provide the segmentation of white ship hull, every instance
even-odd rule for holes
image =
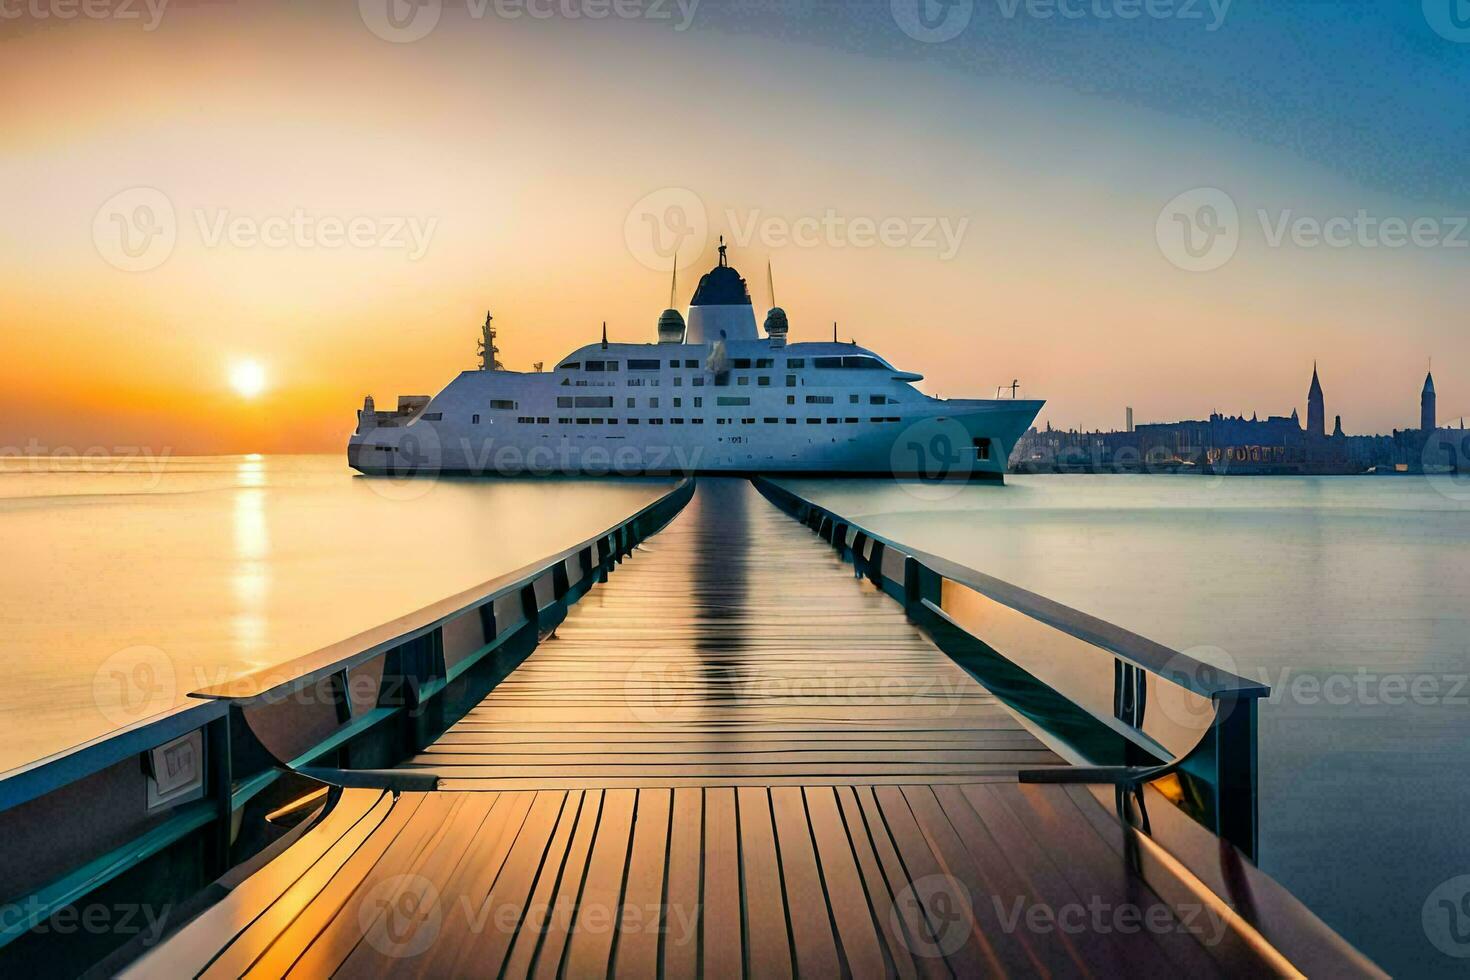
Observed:
[[[961,479],[1001,479],[1012,449],[1045,403],[1036,399],[942,400],[925,395],[912,385],[921,376],[899,370],[868,349],[840,342],[785,344],[785,314],[768,319],[768,337],[758,337],[745,284],[722,262],[702,283],[691,307],[687,335],[680,314],[666,310],[657,344],[593,344],[578,350],[549,372],[465,371],[434,398],[402,399],[397,412],[376,412],[368,401],[347,449],[349,465],[368,474],[536,475],[547,474],[791,473]]]

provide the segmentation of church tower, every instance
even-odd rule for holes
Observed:
[[[1323,392],[1319,380],[1315,363],[1308,395],[1307,414],[1307,433],[1312,436],[1325,437],[1325,408]]]
[[[1436,428],[1436,395],[1431,371],[1427,376],[1421,394],[1421,418],[1420,427],[1426,436]]]

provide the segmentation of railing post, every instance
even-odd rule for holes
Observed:
[[[565,599],[569,591],[569,577],[564,559],[558,562],[553,568],[553,592],[555,600],[560,601]]]
[[[1229,694],[1220,696],[1218,703],[1218,721],[1213,730],[1216,831],[1218,836],[1233,843],[1253,862],[1257,860],[1258,828],[1257,702],[1255,698]]]
[[[866,534],[862,531],[857,531],[852,544],[852,555],[855,577],[863,577],[866,569],[866,559],[864,555],[864,549],[868,539]]]
[[[520,595],[523,615],[532,626],[534,631],[539,633],[540,620],[538,603],[535,593],[534,580],[520,588]]]
[[[221,717],[205,725],[205,764],[208,781],[208,792],[216,807],[215,823],[211,826],[206,849],[206,865],[211,879],[223,874],[230,866],[233,825],[233,786],[232,749],[230,735],[231,714],[238,709],[232,707]]]
[[[831,541],[840,559],[845,557],[847,544],[846,540],[848,525],[843,522],[839,522],[834,525]]]
[[[885,551],[885,546],[883,542],[873,539],[871,553],[866,561],[866,573],[869,580],[880,589],[882,589],[884,580],[883,569],[883,563]]]
[[[942,589],[939,577],[911,555],[904,555],[904,603],[906,611],[913,615],[921,609],[923,600],[927,599],[937,604],[941,601]]]

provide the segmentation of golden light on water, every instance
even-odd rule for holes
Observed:
[[[252,399],[258,396],[265,390],[268,381],[265,369],[257,360],[242,360],[234,363],[230,368],[229,381],[232,388],[243,398]]]

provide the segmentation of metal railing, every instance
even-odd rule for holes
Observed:
[[[1254,859],[1258,848],[1257,702],[1270,688],[1109,623],[960,564],[896,543],[762,477],[755,485],[776,506],[808,526],[854,565],[855,572],[903,604],[907,612],[941,647],[997,695],[1064,745],[1078,765],[1021,771],[1021,781],[1116,785],[1121,810],[1150,783],[1211,831]],[[1166,713],[1147,709],[1162,696],[1173,698]]]
[[[33,931],[63,908],[104,895],[111,904],[166,894],[170,909],[282,835],[267,828],[266,816],[330,785],[433,789],[433,776],[389,768],[431,742],[521,661],[594,583],[605,580],[638,544],[669,522],[691,499],[695,482],[688,477],[659,499],[603,532],[556,554],[313,653],[193,693],[190,704],[0,776],[0,841],[8,841],[7,828],[52,826],[59,853],[41,856],[31,874],[19,870],[21,855],[6,854],[5,894],[0,894],[0,975],[47,964],[61,973],[78,972],[110,951],[104,938],[38,934]],[[143,805],[159,751],[187,742],[200,787],[177,803],[146,810]]]

